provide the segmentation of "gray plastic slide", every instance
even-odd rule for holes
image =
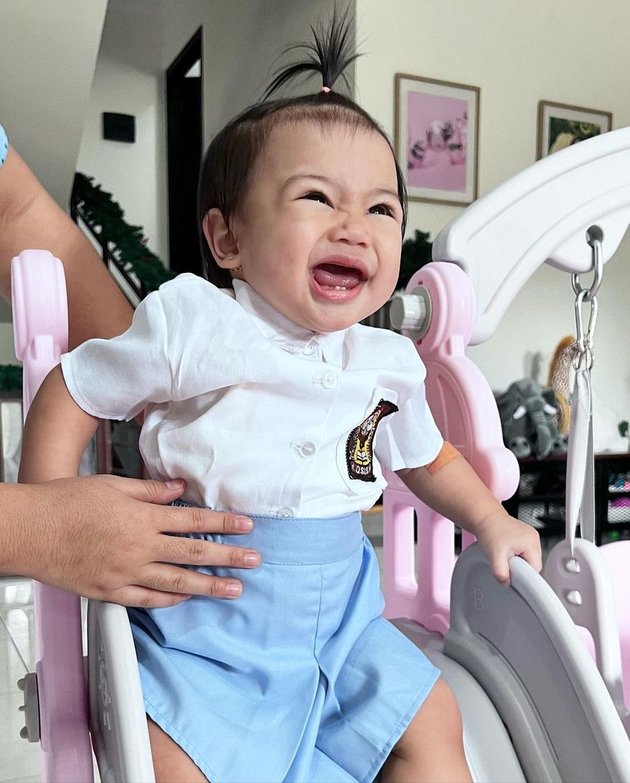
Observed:
[[[630,783],[630,742],[605,686],[570,617],[547,583],[522,558],[511,559],[511,587],[505,588],[496,581],[481,550],[474,544],[458,558],[453,578],[451,627],[442,643],[439,636],[427,633],[414,622],[399,620],[395,622],[440,668],[458,698],[463,715],[466,751],[475,780],[481,783],[506,783],[526,780],[535,783]]]
[[[473,676],[461,665],[444,653],[442,636],[427,631],[416,623],[408,620],[395,620],[394,624],[419,647],[441,672],[443,677],[456,695],[461,710],[464,727],[464,741],[467,760],[475,781],[479,783],[525,783],[526,779],[507,730],[491,700]]]
[[[434,662],[457,696],[463,718],[466,753],[475,781],[482,783],[630,783],[630,742],[605,686],[570,617],[548,584],[523,559],[511,558],[511,587],[505,588],[496,581],[481,550],[474,544],[459,556],[452,579],[451,626],[444,639],[408,619],[394,622]],[[126,612],[120,606],[90,602],[90,648],[89,667],[93,735],[102,780],[110,782],[154,780],[137,670]]]

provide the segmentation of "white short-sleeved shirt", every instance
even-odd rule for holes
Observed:
[[[214,509],[276,516],[329,517],[371,507],[384,489],[383,465],[392,470],[425,465],[434,459],[444,443],[426,403],[424,391],[425,369],[411,341],[390,331],[357,325],[336,333],[316,334],[296,325],[273,308],[246,283],[235,280],[235,297],[192,274],[182,274],[147,297],[136,310],[131,328],[112,340],[91,340],[62,357],[62,368],[67,387],[80,408],[100,418],[130,419],[146,408],[140,443],[141,453],[153,478],[186,478],[186,500]]]

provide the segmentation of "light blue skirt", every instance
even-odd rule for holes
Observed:
[[[440,674],[424,655],[382,616],[383,604],[376,553],[362,530],[360,513],[334,519],[254,518],[254,532],[245,536],[197,536],[223,543],[255,548],[260,551],[264,563],[253,571],[223,568],[200,569],[204,572],[239,578],[245,586],[241,598],[231,601],[196,596],[174,608],[129,611],[136,644],[147,714],[187,753],[211,783],[337,783],[373,780]]]

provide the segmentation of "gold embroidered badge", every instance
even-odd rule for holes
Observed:
[[[373,472],[373,444],[378,424],[385,417],[397,411],[398,407],[393,402],[381,399],[371,414],[357,427],[351,431],[346,442],[346,460],[349,478],[369,482],[373,482],[377,479]]]

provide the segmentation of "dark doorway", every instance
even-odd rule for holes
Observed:
[[[167,114],[169,249],[170,267],[175,273],[188,272],[202,274],[202,265],[196,219],[196,204],[197,182],[202,153],[202,29],[199,28],[167,70]]]

